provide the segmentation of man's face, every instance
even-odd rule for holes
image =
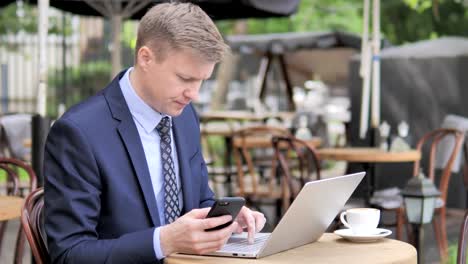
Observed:
[[[148,54],[139,54],[138,61],[139,72],[141,72],[141,81],[136,88],[137,92],[144,101],[154,109],[159,112],[171,116],[177,116],[181,114],[184,108],[193,100],[197,100],[202,82],[210,77],[214,69],[215,63],[204,60],[197,54],[190,50],[170,50],[165,59],[161,61],[156,60],[155,54],[149,49],[143,52],[140,48],[140,53],[145,52]]]

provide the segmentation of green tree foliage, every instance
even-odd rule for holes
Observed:
[[[12,3],[12,4],[0,9],[0,35],[12,34],[16,34],[20,32],[29,33],[36,33],[37,29],[38,11],[36,7],[31,5],[25,4],[20,8],[16,3]],[[70,16],[65,16],[65,25],[61,16],[49,16],[49,34],[61,34],[70,35],[72,30],[71,29],[71,20]]]
[[[287,32],[322,31],[329,30],[341,30],[351,32],[360,32],[362,25],[362,0],[301,0],[298,12],[290,17],[282,18],[254,19],[248,19],[248,33],[253,34],[276,33]],[[221,21],[216,23],[223,33],[228,35],[233,33],[233,21]]]
[[[17,13],[17,5],[14,3],[9,5],[4,8],[0,9],[0,35],[11,34],[15,34],[21,31],[28,33],[33,33],[37,31],[37,14],[35,9],[27,5],[23,6],[23,15],[20,17]]]
[[[436,37],[453,35],[462,36],[468,36],[468,12],[467,1],[457,0],[381,0],[381,27],[383,35],[393,43],[398,44]],[[288,32],[319,31],[329,31],[338,30],[360,34],[362,32],[363,0],[302,0],[297,13],[287,18],[251,19],[247,21],[249,34],[258,34]],[[222,21],[217,23],[220,29],[225,35],[233,34],[233,21]]]
[[[382,19],[382,30],[390,41],[397,44],[444,36],[468,36],[468,8],[463,3],[463,1],[449,0],[438,0],[437,3],[432,0],[402,0],[400,1],[392,0],[390,1],[382,1],[382,8],[383,12]]]
[[[48,84],[51,94],[54,94],[54,89],[63,89],[62,71],[67,71],[67,77],[67,105],[72,105],[94,94],[99,89],[106,86],[109,81],[109,77],[111,74],[111,65],[109,61],[92,61],[94,62],[83,63],[76,67],[67,67],[64,69],[54,69],[53,71],[49,71]]]

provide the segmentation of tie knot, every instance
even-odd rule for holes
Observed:
[[[156,128],[158,132],[161,137],[169,135],[170,127],[170,121],[169,117],[165,116],[167,117],[163,117],[159,123]]]

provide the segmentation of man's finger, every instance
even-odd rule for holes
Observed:
[[[210,209],[211,208],[203,208],[199,209],[194,209],[192,210],[187,214],[195,218],[200,219],[206,218],[207,215]]]
[[[243,227],[242,226],[238,224],[238,225],[235,231],[236,234],[239,234],[243,232]]]
[[[255,213],[255,218],[256,232],[260,232],[263,228],[266,222],[266,219],[264,215],[260,213],[256,212],[258,213]]]
[[[255,227],[255,219],[253,216],[251,211],[250,210],[246,210],[246,211],[244,214],[244,218],[245,222],[247,225],[248,239],[248,243],[253,244],[254,242],[254,237],[256,232]]]
[[[233,232],[238,226],[236,222],[233,222],[232,224],[227,227],[224,228],[219,230],[215,230],[207,232],[202,232],[202,233],[199,237],[199,242],[208,242],[213,241],[226,240],[231,236]]]
[[[220,243],[216,241],[210,241],[208,242],[204,242],[197,245],[195,250],[198,251],[194,253],[203,254],[216,251],[220,249]]]
[[[225,215],[223,216],[206,218],[201,221],[200,222],[204,230],[208,229],[213,228],[226,223],[232,220],[232,216],[230,215]]]

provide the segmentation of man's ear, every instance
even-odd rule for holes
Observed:
[[[146,70],[151,63],[154,62],[154,55],[152,51],[146,46],[142,46],[138,51],[137,55],[138,61],[137,59],[138,66],[142,68],[144,70]]]

